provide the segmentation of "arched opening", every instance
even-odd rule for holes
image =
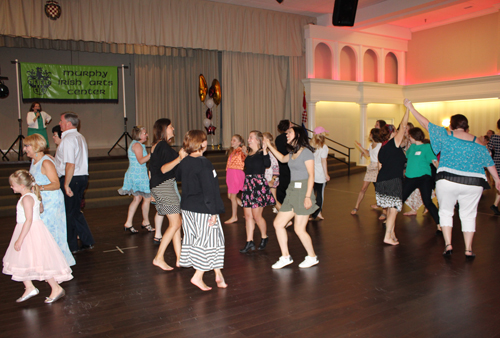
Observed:
[[[315,47],[314,60],[315,78],[320,79],[332,79],[332,55],[330,49],[325,43],[320,43]]]
[[[391,52],[390,52],[386,55],[385,60],[385,83],[392,84],[398,84],[398,66],[397,57]]]
[[[368,82],[377,82],[378,78],[377,56],[373,50],[369,49],[365,52],[363,59],[363,81]]]
[[[340,80],[351,81],[356,81],[356,57],[354,52],[352,48],[346,45],[341,51],[340,56]]]

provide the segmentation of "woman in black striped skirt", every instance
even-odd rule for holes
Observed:
[[[203,156],[207,146],[207,136],[202,130],[193,130],[186,133],[182,147],[189,156],[185,157],[177,168],[176,177],[177,181],[182,181],[182,191],[181,206],[184,236],[182,245],[180,263],[182,267],[193,267],[196,271],[191,280],[192,283],[205,292],[213,289],[204,283],[203,276],[206,271],[215,270],[215,282],[219,288],[227,288],[221,270],[224,264],[225,241],[219,214],[225,212],[223,202],[220,195],[219,184],[216,172],[211,162]]]
[[[175,171],[182,158],[187,155],[182,150],[178,153],[168,144],[174,138],[174,129],[169,119],[161,118],[154,123],[153,130],[153,146],[151,150],[150,164],[149,168],[151,176],[150,181],[150,188],[152,196],[155,198],[157,212],[155,216],[155,225],[156,231],[154,240],[156,244],[160,245],[158,252],[153,261],[154,265],[159,267],[164,270],[172,270],[173,268],[166,263],[164,259],[164,254],[171,240],[177,257],[176,266],[179,267],[181,244],[181,240],[180,229],[181,225],[180,204],[180,197],[178,193],[175,177]],[[165,214],[169,221],[169,226],[162,237],[161,229]]]

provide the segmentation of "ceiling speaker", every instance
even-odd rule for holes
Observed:
[[[333,26],[353,26],[355,21],[356,11],[357,10],[358,0],[335,0],[332,19]]]

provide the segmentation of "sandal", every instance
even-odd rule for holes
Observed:
[[[381,220],[385,220],[387,218],[386,214],[381,214],[378,219]]]
[[[477,256],[471,251],[473,250],[465,250],[465,257],[468,259],[473,259]],[[467,251],[468,252],[472,253],[469,255],[467,255]]]
[[[351,212],[351,215],[356,215],[358,210],[357,208],[353,208]]]
[[[133,234],[134,234],[138,233],[138,229],[137,231],[133,226],[128,227],[124,226],[124,231],[128,231]]]
[[[160,245],[162,238],[161,236],[160,238],[154,237],[154,244],[156,245]]]
[[[150,224],[146,225],[141,225],[142,230],[143,229],[145,229],[149,232],[151,232],[155,231],[155,227],[154,229]]]
[[[450,257],[453,251],[452,249],[448,250],[445,250],[450,246],[452,245],[450,244],[446,244],[445,249],[444,253],[443,251],[443,256],[448,257]]]

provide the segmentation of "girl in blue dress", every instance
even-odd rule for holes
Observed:
[[[141,126],[134,126],[132,133],[133,140],[128,149],[129,167],[125,174],[123,187],[117,191],[122,195],[133,195],[134,197],[129,207],[127,219],[124,226],[125,231],[129,231],[133,234],[139,232],[133,226],[133,217],[142,199],[142,211],[143,219],[141,227],[151,232],[155,230],[150,224],[149,217],[149,210],[151,198],[147,168],[146,164],[150,158],[150,154],[148,154],[144,143],[148,140],[148,135],[145,128]]]

